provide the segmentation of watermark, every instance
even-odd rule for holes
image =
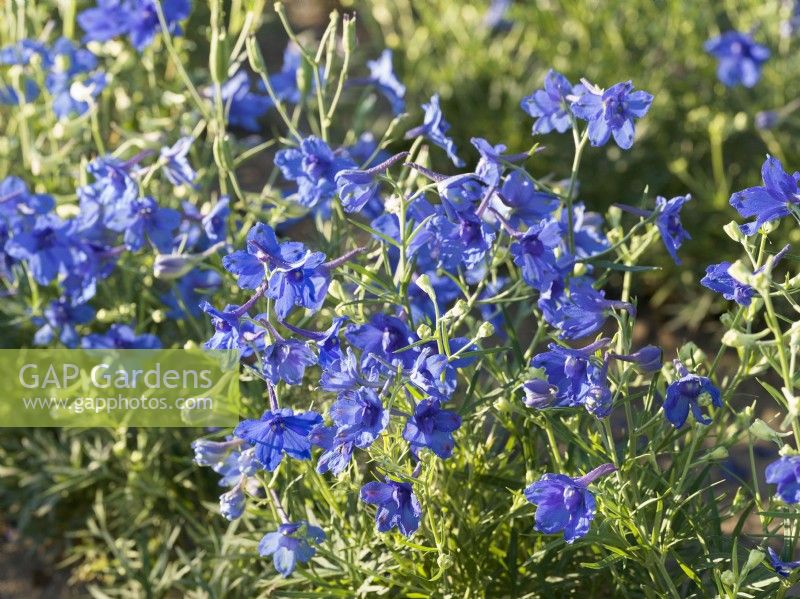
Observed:
[[[159,427],[234,426],[239,420],[239,357],[237,352],[194,349],[142,350],[21,349],[17,350],[0,350],[0,427],[77,427],[120,426]]]

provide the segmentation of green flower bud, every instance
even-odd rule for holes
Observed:
[[[489,337],[493,335],[495,331],[494,325],[488,321],[484,321],[479,327],[477,334],[477,338],[481,339]]]

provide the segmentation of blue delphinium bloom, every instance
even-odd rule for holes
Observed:
[[[526,284],[540,291],[548,288],[555,279],[560,277],[560,270],[554,250],[558,247],[561,241],[561,235],[560,224],[556,221],[543,220],[539,223],[532,226],[510,246],[510,252],[516,265],[520,267],[522,277]]]
[[[755,42],[750,34],[734,31],[729,31],[707,41],[705,45],[705,50],[718,59],[717,76],[721,82],[730,87],[741,84],[747,87],[753,87],[760,79],[762,65],[767,61],[771,54],[768,48]]]
[[[73,231],[70,223],[66,223],[54,214],[46,214],[37,217],[33,227],[29,230],[16,233],[5,245],[5,252],[18,260],[26,261],[34,280],[41,285],[47,285],[61,274],[66,275],[76,261],[72,238]]]
[[[258,133],[261,128],[259,120],[269,109],[272,105],[271,99],[252,91],[249,77],[246,71],[240,70],[224,83],[221,87],[221,97],[225,106],[229,124],[233,127],[252,133]]]
[[[775,129],[782,119],[780,112],[772,110],[765,111],[760,111],[755,114],[754,119],[754,126],[761,131]]]
[[[255,446],[255,456],[262,465],[269,471],[274,471],[283,459],[284,453],[290,457],[301,460],[311,459],[309,433],[315,426],[322,423],[322,417],[314,411],[294,413],[292,409],[285,408],[272,411],[266,410],[259,420],[251,419],[240,422],[234,430],[234,435]]]
[[[406,87],[401,83],[394,72],[392,58],[392,51],[386,48],[377,59],[373,60],[367,61],[367,66],[370,71],[369,77],[355,80],[351,83],[358,84],[372,85],[384,95],[391,105],[392,110],[395,116],[405,111],[405,103],[404,99],[406,91]]]
[[[667,387],[666,396],[663,407],[666,418],[677,428],[681,427],[686,421],[690,408],[695,419],[698,423],[706,425],[711,424],[711,419],[702,413],[701,397],[707,395],[712,405],[718,408],[723,406],[721,392],[713,384],[709,378],[690,373],[683,364],[676,360],[675,365],[680,378],[674,381]]]
[[[321,388],[326,391],[337,392],[352,390],[362,387],[380,388],[382,386],[380,369],[381,365],[368,356],[363,356],[365,364],[356,356],[351,347],[347,347],[344,353],[332,361],[324,365],[320,383]]]
[[[535,91],[521,101],[521,107],[528,114],[536,119],[532,128],[532,134],[545,134],[555,130],[560,133],[566,132],[571,126],[570,110],[568,96],[579,94],[582,90],[582,86],[574,86],[560,73],[550,68],[545,77],[544,88]]]
[[[740,215],[746,218],[751,217],[756,217],[755,221],[740,226],[741,231],[746,235],[753,235],[764,224],[788,215],[800,204],[800,193],[798,189],[800,174],[796,172],[792,175],[786,173],[780,161],[774,157],[768,156],[762,167],[761,173],[764,185],[745,189],[733,194],[730,199],[730,205],[738,211]]]
[[[435,343],[431,346],[425,347],[419,352],[412,368],[405,373],[409,381],[430,397],[446,401],[456,389],[457,383],[456,367],[462,367],[465,363],[460,360],[450,360],[446,355],[435,353]],[[469,342],[464,338],[450,338],[450,349],[453,353]]]
[[[768,465],[765,470],[766,483],[777,485],[777,497],[787,504],[796,504],[800,503],[800,455],[792,455],[790,456],[782,456],[776,461]]]
[[[372,316],[369,322],[361,325],[350,325],[344,335],[353,346],[363,350],[362,365],[374,363],[374,357],[392,364],[401,363],[405,369],[412,367],[419,351],[413,348],[400,351],[418,340],[416,336],[403,321],[396,317],[379,313]]]
[[[30,39],[23,39],[16,43],[8,45],[0,48],[0,65],[28,65],[34,56],[39,56],[44,66],[49,67],[51,63],[50,56],[47,47],[42,43],[36,40]]]
[[[405,137],[408,139],[422,135],[436,145],[445,150],[448,156],[456,167],[463,167],[465,163],[457,156],[455,144],[453,140],[447,136],[447,132],[451,126],[444,119],[440,106],[439,94],[435,94],[431,98],[429,103],[421,105],[425,112],[424,120],[422,125],[407,132]]]
[[[648,373],[657,372],[661,370],[663,352],[661,348],[653,345],[647,345],[632,353],[627,355],[613,354],[609,354],[609,356],[619,360],[636,364],[639,370]]]
[[[89,73],[97,68],[97,57],[85,48],[78,48],[71,40],[62,37],[56,41],[50,51],[50,67],[45,79],[45,85],[53,99],[53,112],[59,118],[64,118],[74,114],[82,115],[89,109],[88,99],[97,97],[105,87],[107,82],[105,74],[99,72]],[[78,88],[82,88],[82,94],[73,94]]]
[[[585,84],[580,95],[572,105],[571,109],[575,116],[588,122],[588,135],[592,146],[604,146],[612,135],[619,147],[626,150],[632,147],[635,132],[634,119],[644,117],[648,111],[653,99],[652,95],[644,91],[634,91],[631,81],[616,84],[606,90],[600,90],[589,84]]]
[[[768,546],[767,550],[770,563],[780,577],[787,578],[791,575],[793,570],[800,568],[800,560],[787,562],[783,561],[775,550]]]
[[[342,392],[337,400],[330,408],[330,416],[334,423],[338,426],[337,437],[346,440],[351,440],[357,447],[365,448],[371,445],[388,425],[390,418],[390,413],[384,407],[379,395],[373,388],[362,388],[356,390]]]
[[[121,35],[127,34],[133,46],[140,52],[152,43],[155,35],[161,28],[155,1],[151,0],[98,0],[95,8],[87,9],[78,14],[77,19],[79,24],[85,32],[83,41],[107,41]],[[182,31],[178,22],[188,17],[191,11],[191,0],[161,0],[164,20],[171,35],[181,35]]]
[[[442,409],[438,400],[425,399],[419,402],[415,408],[413,415],[408,418],[403,433],[403,438],[409,443],[412,453],[418,456],[419,451],[423,449],[429,449],[441,458],[449,458],[452,454],[454,446],[453,432],[461,426],[461,417],[454,412]]]
[[[4,85],[0,85],[0,105],[20,105],[22,99],[27,103],[29,103],[37,99],[39,95],[39,89],[34,81],[27,79],[23,82],[23,99],[19,95],[12,86]]]
[[[242,484],[237,484],[232,488],[221,495],[219,501],[221,515],[228,520],[232,521],[241,517],[244,511],[246,504],[246,498]]]
[[[318,425],[309,433],[309,439],[313,445],[321,447],[324,451],[319,457],[316,469],[320,474],[331,472],[334,476],[338,476],[344,472],[351,461],[354,444],[353,440],[349,438],[344,438],[337,435],[337,427],[331,426]]]
[[[537,506],[535,517],[535,529],[546,534],[554,534],[562,531],[566,542],[571,543],[587,534],[595,516],[596,504],[594,496],[587,488],[593,481],[616,470],[612,464],[603,464],[582,477],[574,478],[560,474],[546,473],[537,481],[526,488],[524,492],[526,499]]]
[[[656,199],[656,210],[658,214],[655,223],[660,233],[663,242],[670,255],[676,264],[681,264],[681,261],[677,254],[677,251],[685,240],[692,239],[683,227],[680,220],[680,212],[684,204],[691,200],[691,195],[685,196],[680,196],[667,200],[659,195]]]
[[[130,326],[125,324],[114,323],[105,334],[90,334],[83,338],[80,345],[85,349],[160,349],[162,346],[160,340],[155,335],[149,334],[136,334],[134,329]]]
[[[235,305],[228,305],[221,311],[216,309],[208,302],[204,300],[200,304],[200,308],[211,316],[211,320],[215,331],[211,338],[203,344],[206,349],[231,350],[239,350],[242,357],[249,357],[255,351],[263,350],[265,342],[265,333],[263,329],[257,331],[255,326],[250,320],[242,318],[243,314],[239,312],[239,307]]]
[[[288,180],[296,182],[298,186],[298,202],[306,208],[327,210],[329,201],[336,193],[335,175],[345,169],[355,168],[355,164],[346,153],[333,151],[326,142],[314,136],[309,136],[301,141],[299,148],[289,148],[278,151],[275,158],[275,165],[279,167],[284,177]]]
[[[604,251],[611,246],[603,231],[604,220],[601,214],[587,211],[583,203],[578,202],[573,205],[573,238],[575,246],[575,256],[579,258],[587,258]],[[568,215],[565,209],[561,214],[560,224],[562,232],[562,253],[566,255],[568,251]]]
[[[311,349],[304,343],[293,339],[278,339],[273,343],[265,347],[262,354],[263,366],[262,371],[266,379],[275,384],[282,380],[291,385],[297,385],[301,383],[306,367],[313,365],[318,361]]]
[[[206,215],[202,217],[202,225],[208,239],[212,242],[225,240],[228,220],[230,214],[229,197],[221,197],[218,201]]]
[[[196,178],[196,174],[188,160],[187,155],[194,140],[189,136],[179,139],[173,146],[162,148],[160,152],[160,158],[164,163],[164,172],[168,180],[174,185],[190,184]]]
[[[745,306],[749,306],[753,296],[757,294],[752,287],[738,281],[727,272],[733,263],[725,261],[718,264],[713,264],[707,267],[706,274],[700,281],[702,285],[712,290],[722,294],[725,299],[736,301],[740,305]]]
[[[171,208],[160,207],[152,197],[144,196],[118,208],[107,220],[108,228],[115,231],[123,232],[123,236],[126,246],[131,250],[137,250],[142,247],[146,238],[161,252],[169,252],[173,244],[173,232],[180,225],[181,217],[179,212]]]
[[[357,169],[345,169],[338,172],[335,176],[335,181],[342,206],[345,212],[349,213],[358,212],[368,204],[379,198],[380,181],[376,177],[383,173],[393,164],[407,155],[407,152],[402,152],[371,168],[365,170]]]
[[[537,190],[533,181],[525,173],[515,170],[507,176],[500,190],[499,196],[503,204],[512,209],[509,221],[512,226],[518,226],[520,222],[529,226],[533,225],[550,216],[560,205],[558,198],[549,193]]]
[[[268,533],[262,538],[258,545],[258,553],[263,557],[273,555],[273,563],[277,571],[285,577],[290,576],[298,563],[305,564],[312,558],[316,551],[308,542],[320,543],[324,541],[326,537],[323,530],[304,521],[280,524],[277,531]]]
[[[215,271],[194,269],[180,279],[170,293],[161,295],[161,300],[169,309],[167,316],[172,319],[179,320],[184,318],[187,314],[193,317],[199,316],[202,311],[199,306],[202,296],[214,294],[222,285],[223,281],[221,276]]]
[[[238,276],[238,285],[245,289],[255,289],[263,283],[266,275],[265,266],[272,270],[266,295],[276,301],[275,306],[276,314],[282,321],[294,307],[299,306],[318,311],[325,299],[330,281],[330,269],[324,264],[325,254],[308,250],[301,242],[290,242],[278,243],[274,230],[266,224],[258,223],[249,230],[247,237],[247,251],[240,250],[223,257],[223,264],[227,270]]]
[[[556,407],[570,407],[583,406],[591,413],[598,417],[606,417],[610,411],[612,395],[607,378],[608,363],[605,359],[599,360],[594,357],[595,352],[603,348],[609,343],[609,339],[602,339],[587,346],[577,349],[562,346],[552,343],[548,345],[548,350],[533,357],[531,366],[545,370],[546,386],[536,380],[525,383],[526,405],[538,409]]]
[[[386,477],[385,483],[375,481],[367,483],[362,487],[360,495],[362,500],[367,503],[377,505],[376,522],[378,531],[386,532],[395,526],[404,536],[409,537],[418,529],[422,510],[412,487],[411,483],[394,481]]]
[[[240,439],[228,439],[224,441],[215,441],[204,438],[199,438],[192,442],[191,446],[194,452],[193,460],[196,465],[203,466],[216,467],[222,463],[232,450],[240,448],[244,442]]]
[[[53,338],[57,336],[63,345],[70,348],[75,347],[80,339],[74,326],[87,323],[93,320],[95,315],[95,310],[87,304],[74,305],[64,298],[60,298],[51,302],[44,308],[42,317],[33,317],[33,323],[40,327],[34,335],[34,343],[41,346],[50,344]]]
[[[596,333],[603,325],[607,319],[611,309],[621,309],[635,315],[634,306],[629,303],[606,299],[604,291],[594,289],[591,280],[585,277],[572,279],[568,290],[563,288],[560,281],[555,281],[549,291],[543,294],[537,302],[547,323],[561,330],[560,337],[564,339],[579,339]]]

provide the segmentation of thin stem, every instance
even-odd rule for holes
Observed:
[[[582,155],[584,149],[588,141],[588,128],[579,139],[576,125],[573,125],[573,135],[575,142],[575,152],[567,195],[565,199],[567,214],[568,236],[568,246],[570,254],[574,255],[575,251],[574,230],[573,198]]]

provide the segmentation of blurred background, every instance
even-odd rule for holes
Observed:
[[[669,348],[700,332],[711,338],[717,331],[713,318],[727,304],[697,284],[708,263],[739,257],[721,227],[737,216],[727,203],[732,191],[760,183],[759,170],[767,152],[780,158],[790,173],[798,166],[798,145],[791,142],[799,123],[790,110],[800,91],[800,61],[796,60],[795,2],[779,0],[719,0],[712,2],[665,0],[531,0],[527,1],[393,0],[355,0],[343,2],[296,0],[285,3],[293,26],[311,39],[325,28],[330,10],[354,11],[359,17],[359,42],[356,72],[385,48],[393,49],[396,72],[407,87],[407,105],[413,119],[419,119],[419,105],[438,92],[460,154],[472,165],[478,157],[468,140],[476,136],[507,145],[511,152],[528,150],[535,141],[546,146],[530,168],[540,176],[567,177],[572,158],[571,135],[531,137],[532,120],[518,107],[521,99],[542,86],[545,73],[551,66],[576,83],[582,76],[604,88],[625,79],[656,96],[648,116],[637,123],[636,145],[625,153],[612,144],[585,152],[580,198],[600,213],[613,202],[640,204],[646,189],[649,206],[657,194],[669,197],[691,193],[695,200],[683,211],[683,224],[693,237],[680,250],[685,264],[676,268],[660,248],[645,260],[663,268],[640,277],[637,290],[645,337],[653,338]],[[176,597],[191,588],[195,596],[238,596],[238,590],[253,588],[263,573],[252,569],[252,560],[236,547],[236,525],[229,527],[214,511],[218,491],[213,474],[190,463],[193,431],[45,431],[1,436],[0,455],[0,597],[83,596],[90,587],[99,596],[160,596],[168,590]],[[702,48],[707,39],[729,29],[750,32],[773,53],[754,89],[727,88],[715,78],[716,61]],[[208,7],[198,0],[185,28],[192,73],[202,77],[207,64]],[[279,66],[287,40],[270,8],[259,40],[270,66]],[[39,177],[51,193],[70,193],[76,183],[55,161]],[[58,31],[64,3],[40,2],[25,9]],[[0,140],[0,175],[22,173],[12,139]],[[146,109],[129,117],[140,127],[167,127],[180,114],[150,114]],[[32,329],[3,325],[4,344],[28,343]],[[770,128],[759,127],[758,112],[777,113]],[[786,218],[783,237],[797,242],[800,234]],[[436,169],[452,173],[452,166],[436,155]],[[204,340],[205,331],[193,331],[190,338]],[[228,554],[226,561],[208,559]]]

